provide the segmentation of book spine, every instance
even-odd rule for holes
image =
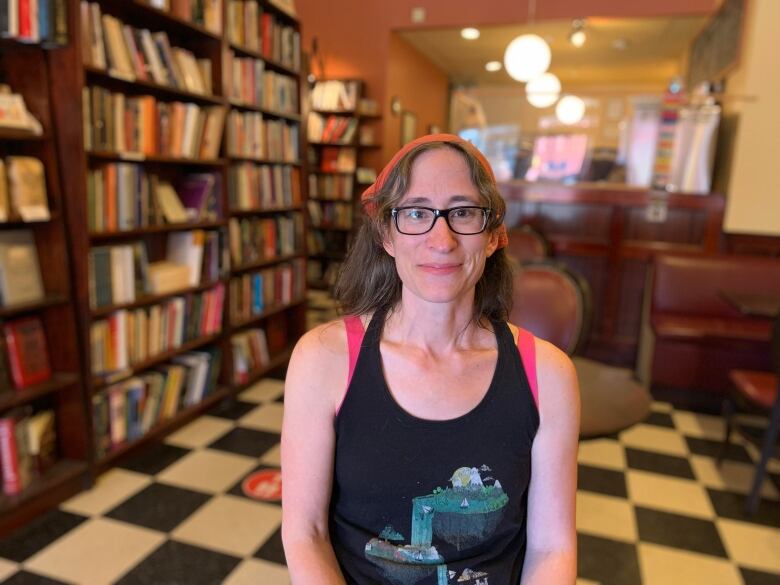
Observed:
[[[0,420],[0,458],[3,480],[3,489],[6,495],[13,496],[21,491],[21,478],[19,472],[15,433],[15,422],[13,418],[4,418]]]

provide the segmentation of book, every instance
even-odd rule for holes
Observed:
[[[51,378],[51,369],[49,361],[46,339],[42,323],[38,317],[24,317],[5,323],[3,328],[8,352],[8,357],[14,385],[18,390],[47,381]]]
[[[30,483],[32,476],[31,460],[27,440],[27,421],[32,411],[30,405],[10,411],[0,419],[0,462],[2,466],[3,490],[6,495],[13,496],[24,490]]]
[[[183,223],[189,221],[189,216],[179,197],[171,184],[164,181],[159,181],[154,190],[154,195],[155,201],[166,223]]]
[[[5,164],[4,160],[0,157],[0,222],[7,222],[11,215],[11,213],[8,195],[8,188]]]
[[[56,459],[56,442],[55,415],[52,410],[45,410],[35,414],[28,419],[26,424],[28,453],[31,460],[31,471],[36,476],[40,476],[53,466]]]
[[[45,298],[37,254],[37,250],[32,232],[28,230],[12,230],[10,231],[0,231],[0,303],[4,306],[33,302]]]
[[[151,294],[163,294],[188,287],[190,279],[190,270],[188,266],[183,264],[177,264],[166,261],[149,262],[148,269],[149,286]]]
[[[215,196],[214,189],[216,182],[216,176],[212,173],[199,173],[197,174],[188,174],[177,184],[176,191],[180,200],[185,208],[191,221],[201,221],[205,219],[218,219],[215,217],[207,217],[211,204],[210,200]]]
[[[44,221],[50,219],[46,189],[45,169],[42,162],[34,157],[20,156],[10,156],[6,158],[9,199],[14,213],[24,221]]]
[[[166,260],[170,263],[187,266],[189,270],[189,279],[186,285],[191,286],[197,286],[201,280],[201,271],[205,238],[204,230],[192,230],[172,233],[168,235],[167,244]]]

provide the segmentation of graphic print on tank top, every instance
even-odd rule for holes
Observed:
[[[466,568],[460,574],[447,568],[447,560],[441,556],[436,547],[436,543],[443,541],[461,551],[482,543],[494,533],[503,517],[509,499],[500,482],[489,475],[491,468],[484,464],[480,467],[461,467],[454,472],[449,480],[450,486],[435,488],[431,494],[412,498],[410,544],[405,544],[406,538],[389,524],[377,537],[371,539],[365,546],[365,557],[377,566],[383,575],[395,585],[413,585],[436,572],[438,585],[446,585],[452,581],[469,585],[489,585],[488,573]]]

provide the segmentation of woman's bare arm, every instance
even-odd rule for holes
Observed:
[[[282,535],[287,563],[293,585],[341,585],[345,583],[329,539],[328,512],[331,493],[335,442],[334,419],[335,408],[345,389],[348,365],[345,334],[342,322],[335,322],[318,327],[304,335],[295,347],[289,364],[285,388],[284,415],[282,441],[283,505]]]

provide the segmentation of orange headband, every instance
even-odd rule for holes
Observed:
[[[490,178],[491,182],[495,185],[495,176],[489,163],[482,153],[469,142],[455,135],[449,134],[431,134],[419,138],[408,143],[397,152],[379,174],[375,182],[368,187],[362,194],[361,199],[365,212],[371,217],[375,217],[377,210],[376,202],[370,200],[385,184],[390,174],[401,159],[417,146],[431,142],[455,143],[462,146],[476,157]],[[498,239],[498,248],[504,248],[508,243],[508,238],[505,226],[502,222],[497,231]]]

